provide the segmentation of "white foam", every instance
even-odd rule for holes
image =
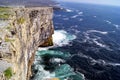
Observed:
[[[39,51],[48,50],[48,49],[54,47],[52,46],[48,47],[39,47],[38,49]]]
[[[88,30],[87,33],[97,33],[104,34],[104,35],[108,34],[108,32],[95,30]]]
[[[91,34],[88,33],[96,32],[102,34],[107,34],[107,32],[103,32],[94,30],[88,30],[87,32],[83,32],[85,39],[83,41],[84,43],[88,42],[94,44],[92,43],[97,44],[95,45],[102,47],[100,48],[104,48],[110,51],[112,51],[112,49],[107,45],[103,43],[105,42],[99,42],[101,41],[101,37],[95,36],[95,35],[91,37],[90,38]]]
[[[80,17],[79,21],[83,21],[82,17],[81,19]]]
[[[61,17],[63,15],[53,15],[56,17]]]
[[[77,14],[82,15],[83,15],[83,12],[80,12]]]
[[[38,71],[35,76],[34,79],[35,80],[39,80],[37,79],[41,80],[45,80],[55,77],[55,73],[51,73],[48,71],[44,70],[44,66],[42,65],[36,64],[35,67],[35,69],[39,70]]]
[[[75,15],[70,18],[75,18],[79,16],[80,15]]]
[[[93,16],[95,18],[98,16]]]
[[[75,35],[71,35],[66,32],[67,31],[61,30],[55,30],[55,31],[52,37],[53,37],[53,42],[56,47],[56,45],[59,46],[68,45],[70,41],[74,40],[75,38],[76,40],[76,36]]]
[[[69,20],[69,18],[63,18],[63,20]]]
[[[92,59],[91,63],[92,61],[92,65],[95,65],[96,63],[101,64],[106,66],[107,65],[116,66],[120,66],[120,63],[116,63],[106,62],[105,60],[99,59],[98,60]]]
[[[60,62],[64,63],[65,61],[65,60],[58,58],[53,58],[52,57],[51,62],[55,62],[60,63]]]
[[[120,27],[119,25],[114,24],[112,25],[116,27],[116,29],[119,29]]]
[[[120,66],[120,63],[108,63],[109,65],[116,66]]]
[[[106,23],[111,24],[112,22],[108,20],[104,20]]]
[[[53,37],[53,40],[54,44],[58,44],[62,42],[62,41],[66,39],[66,34],[65,36],[66,32],[64,31],[55,31],[52,37]]]
[[[97,41],[97,39],[93,39],[93,42],[97,45],[101,47],[107,47],[107,46]]]
[[[72,10],[68,9],[65,10],[68,12],[74,12]]]
[[[74,30],[75,32],[75,34],[79,34],[81,32],[78,30]]]
[[[97,63],[104,65],[108,65],[115,66],[120,66],[120,63],[115,63],[107,62],[104,60],[98,59],[100,60],[96,60],[96,64]]]

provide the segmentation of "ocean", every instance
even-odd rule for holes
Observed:
[[[61,2],[60,4],[61,8],[60,10],[55,10],[54,13],[54,23],[55,31],[53,37],[54,46],[45,48],[39,48],[36,54],[34,63],[32,67],[34,74],[32,78],[32,80],[45,80],[51,78],[58,78],[61,80],[120,80],[120,7],[111,6],[99,5],[88,4],[76,3]]]

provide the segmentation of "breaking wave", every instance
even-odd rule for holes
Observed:
[[[68,34],[66,31],[62,30],[55,30],[55,31],[52,37],[53,37],[53,41],[55,46],[59,46],[68,45],[70,41],[74,40],[75,38],[76,40],[76,36],[74,35]]]
[[[84,80],[84,75],[78,72],[76,72],[78,73],[74,72],[74,70],[70,65],[66,64],[66,60],[70,58],[71,58],[71,54],[68,52],[63,51],[65,52],[63,52],[59,50],[54,50],[54,47],[58,46],[56,47],[67,45],[73,40],[77,38],[76,37],[75,35],[68,34],[66,31],[62,30],[55,30],[53,37],[54,46],[50,47],[43,48],[39,48],[37,52],[36,51],[36,55],[34,63],[32,69],[33,69],[33,73],[34,73],[32,78],[30,79],[33,80],[43,80],[52,79],[67,80]]]

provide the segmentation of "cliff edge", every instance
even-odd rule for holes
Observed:
[[[27,8],[23,7],[19,8],[5,8],[1,7],[0,10],[0,80],[29,80],[29,79],[31,75],[31,65],[33,64],[35,53],[38,48],[38,46],[42,46],[52,45],[52,35],[54,31],[52,19],[53,15],[53,9],[50,7],[31,7]]]

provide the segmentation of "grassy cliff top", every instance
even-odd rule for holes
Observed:
[[[0,7],[0,21],[1,19],[5,20],[9,18],[10,14],[10,8],[6,7]]]
[[[0,5],[5,6],[19,6],[23,5],[24,6],[29,6],[27,7],[32,6],[52,6],[56,4],[56,2],[52,0],[0,0]]]

